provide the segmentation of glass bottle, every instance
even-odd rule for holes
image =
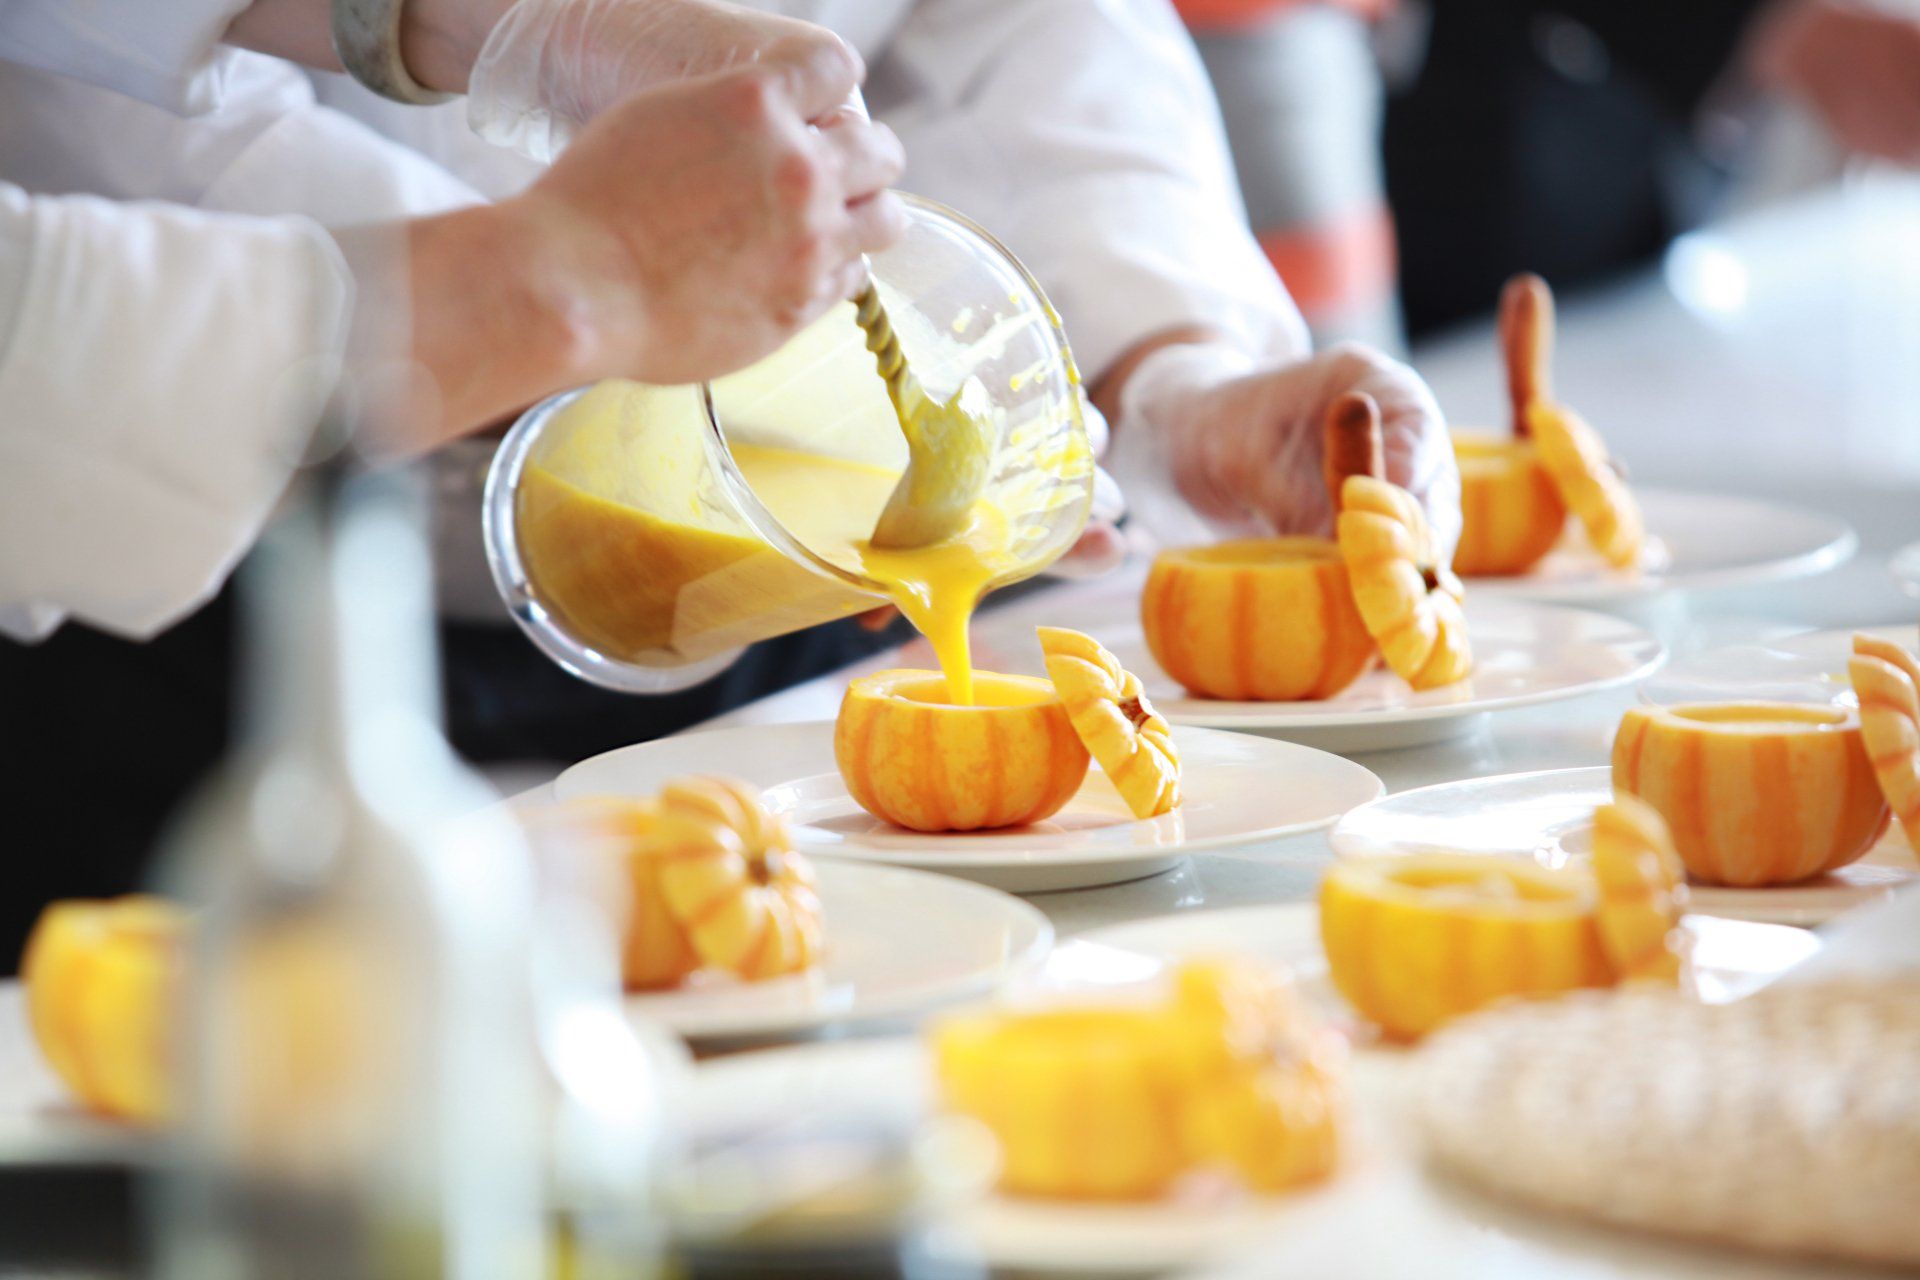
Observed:
[[[314,472],[245,568],[244,724],[232,754],[174,832],[165,886],[198,910],[181,1023],[179,1147],[158,1190],[156,1241],[163,1275],[185,1279],[439,1276],[486,1279],[541,1275],[541,1113],[529,961],[531,877],[523,844],[484,786],[457,762],[441,735],[426,552],[410,481],[397,474],[357,475],[337,463]]]

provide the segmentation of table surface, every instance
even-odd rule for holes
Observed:
[[[1854,560],[1813,580],[1655,600],[1633,614],[1679,653],[1808,629],[1912,621],[1917,607],[1886,570],[1890,555],[1920,533],[1920,182],[1872,174],[1845,188],[1682,240],[1659,270],[1562,308],[1555,371],[1558,394],[1597,426],[1642,482],[1774,498],[1845,516],[1861,536]],[[1034,896],[1064,939],[1089,928],[1180,911],[1303,900],[1311,896],[1330,850],[1322,832],[1248,851],[1196,854],[1172,871],[1133,883]],[[1620,690],[1575,701],[1493,715],[1471,736],[1438,745],[1356,755],[1393,790],[1516,771],[1603,764],[1618,716],[1636,695]],[[1479,324],[1416,351],[1415,361],[1455,423],[1499,421],[1503,389],[1491,324]],[[975,623],[981,651],[1029,643],[1034,623],[1066,621],[1138,591],[1138,565],[1104,580],[1056,586],[986,610]],[[817,679],[737,710],[701,728],[832,718],[850,670]],[[0,1058],[11,1092],[33,1092],[36,1098],[0,1097],[0,1113],[45,1103],[52,1084],[33,1057],[16,994],[0,991]],[[922,645],[864,663],[865,668],[930,664]]]

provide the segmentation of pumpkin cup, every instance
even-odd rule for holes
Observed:
[[[1461,472],[1463,531],[1452,565],[1465,576],[1513,575],[1530,570],[1556,543],[1571,511],[1596,550],[1616,569],[1632,569],[1639,561],[1645,534],[1639,508],[1600,436],[1571,410],[1553,400],[1550,370],[1554,330],[1554,303],[1549,287],[1539,276],[1524,272],[1506,282],[1499,303],[1499,332],[1511,408],[1512,436],[1506,440],[1486,433],[1459,433],[1454,441]]]
[[[1288,537],[1239,540],[1162,552],[1152,564],[1142,597],[1141,616],[1147,647],[1162,669],[1196,696],[1237,701],[1323,700],[1337,695],[1373,665],[1378,655],[1354,602],[1347,571],[1336,544],[1327,539]]]
[[[1864,746],[1858,715],[1842,708],[1788,703],[1719,703],[1632,708],[1624,715],[1611,753],[1614,789],[1645,801],[1665,819],[1679,857],[1692,877],[1707,883],[1746,887],[1799,882],[1849,864],[1867,852],[1886,825],[1889,812]]]
[[[1566,509],[1531,440],[1500,436],[1490,432],[1456,431],[1451,439],[1461,478],[1463,524],[1461,538],[1451,563],[1455,572],[1465,577],[1515,576],[1528,572],[1544,558],[1560,538],[1566,524]]]
[[[1561,536],[1566,520],[1565,506],[1530,437],[1528,411],[1533,404],[1551,399],[1550,366],[1554,324],[1553,297],[1542,278],[1527,272],[1510,279],[1502,290],[1498,311],[1498,328],[1512,411],[1512,429],[1509,437],[1487,432],[1458,432],[1453,438],[1462,484],[1462,534],[1452,562],[1454,571],[1464,576],[1509,576],[1527,572],[1545,556]]]
[[[1547,995],[1610,984],[1613,977],[1596,919],[1596,892],[1592,878],[1580,872],[1547,868],[1523,859],[1458,853],[1337,859],[1326,872],[1319,895],[1320,931],[1332,981],[1345,1000],[1393,1039],[1415,1039],[1447,1021],[1508,997]]]
[[[1075,1199],[1138,1200],[1166,1194],[1186,1173],[1201,1168],[1224,1169],[1257,1191],[1281,1191],[1328,1174],[1337,1160],[1342,1066],[1338,1045],[1248,961],[1222,960],[1184,964],[1169,998],[966,1015],[937,1024],[930,1038],[936,1077],[946,1107],[979,1120],[996,1135],[1002,1151],[1001,1187],[1015,1194]]]
[[[974,705],[950,704],[945,679],[939,672],[898,669],[852,680],[842,702],[835,726],[835,756],[843,780],[854,800],[875,817],[915,831],[942,832],[1016,826],[1039,822],[1059,811],[1079,790],[1091,759],[1050,681],[1036,678],[976,671]]]
[[[49,904],[33,927],[20,966],[31,1030],[49,1066],[81,1102],[98,1113],[139,1124],[166,1120],[172,1102],[169,1033],[175,989],[183,962],[186,922],[178,908],[156,897],[131,896],[105,901],[62,901]]]
[[[1348,687],[1379,657],[1418,690],[1456,682],[1472,669],[1458,581],[1437,556],[1437,548],[1420,506],[1409,494],[1384,480],[1384,450],[1378,408],[1370,396],[1352,393],[1339,397],[1327,411],[1322,470],[1336,509],[1336,539],[1282,538],[1243,540],[1161,553],[1150,570],[1142,601],[1142,623],[1149,648],[1163,669],[1197,695],[1231,700],[1284,701],[1329,699]]]

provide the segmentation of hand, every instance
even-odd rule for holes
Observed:
[[[805,68],[810,75],[847,82],[849,92],[828,106],[842,102],[865,75],[859,56],[838,35],[813,24],[711,0],[518,0],[493,28],[475,60],[468,85],[470,122],[481,137],[546,160],[559,152],[581,125],[634,93],[676,81],[754,64]]]
[[[1364,392],[1378,403],[1384,427],[1386,478],[1406,489],[1424,506],[1439,542],[1450,554],[1461,528],[1459,479],[1442,415],[1428,387],[1410,368],[1362,345],[1344,344],[1280,365],[1258,367],[1231,346],[1188,343],[1161,348],[1139,363],[1120,392],[1121,417],[1110,465],[1127,491],[1131,505],[1163,539],[1185,541],[1237,534],[1331,535],[1335,511],[1321,469],[1325,413],[1346,392]],[[1177,508],[1183,506],[1205,518],[1199,523]]]
[[[585,272],[605,313],[615,318],[587,360],[589,377],[623,375],[664,385],[717,377],[758,360],[858,287],[866,272],[861,255],[882,250],[905,233],[905,209],[886,189],[902,172],[902,152],[891,131],[837,105],[851,89],[850,69],[820,62],[754,66],[647,91],[596,120],[521,201],[524,215],[585,242],[595,259]]]
[[[413,453],[496,420],[556,390],[615,375],[670,385],[715,377],[760,359],[848,292],[861,276],[860,254],[884,248],[904,231],[905,210],[884,188],[901,169],[899,146],[888,131],[858,116],[829,114],[824,129],[803,122],[846,94],[848,80],[760,66],[653,90],[609,112],[526,194],[500,203],[337,235],[360,285],[355,341],[377,362],[409,350],[411,374],[380,398],[394,401],[382,452]]]
[[[1908,165],[1920,164],[1920,16],[1885,5],[1856,0],[1785,0],[1757,24],[1748,47],[1748,62],[1759,83],[1803,101],[1819,115],[1836,142],[1850,151]]]

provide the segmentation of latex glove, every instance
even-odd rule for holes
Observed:
[[[1127,492],[1133,509],[1156,537],[1167,543],[1208,542],[1222,537],[1273,534],[1331,536],[1335,509],[1321,470],[1325,412],[1346,391],[1371,395],[1382,412],[1387,479],[1408,490],[1421,503],[1443,548],[1450,555],[1461,529],[1459,477],[1442,415],[1429,388],[1409,367],[1370,348],[1350,343],[1280,364],[1262,364],[1224,343],[1161,347],[1140,363],[1121,390],[1121,420],[1108,465]]]
[[[584,362],[589,377],[624,376],[664,385],[698,382],[744,367],[777,349],[794,333],[853,292],[866,275],[862,255],[884,249],[906,232],[906,210],[886,189],[903,170],[903,154],[892,132],[837,104],[852,90],[851,69],[807,62],[746,68],[645,91],[598,117],[528,193],[503,207],[534,224],[528,241],[570,258],[549,273],[557,281],[575,281],[574,311],[584,316],[613,315],[605,335],[582,335],[595,348]]]
[[[1763,85],[1803,101],[1817,113],[1836,142],[1847,150],[1908,165],[1920,165],[1920,14],[1888,4],[1853,0],[1781,0],[1756,23],[1746,52],[1753,75]]]
[[[797,65],[811,75],[846,82],[849,94],[865,74],[858,54],[834,32],[804,21],[760,13],[716,0],[518,0],[491,31],[472,68],[468,93],[469,123],[484,139],[550,161],[586,121],[633,93],[675,81],[757,63]]]

